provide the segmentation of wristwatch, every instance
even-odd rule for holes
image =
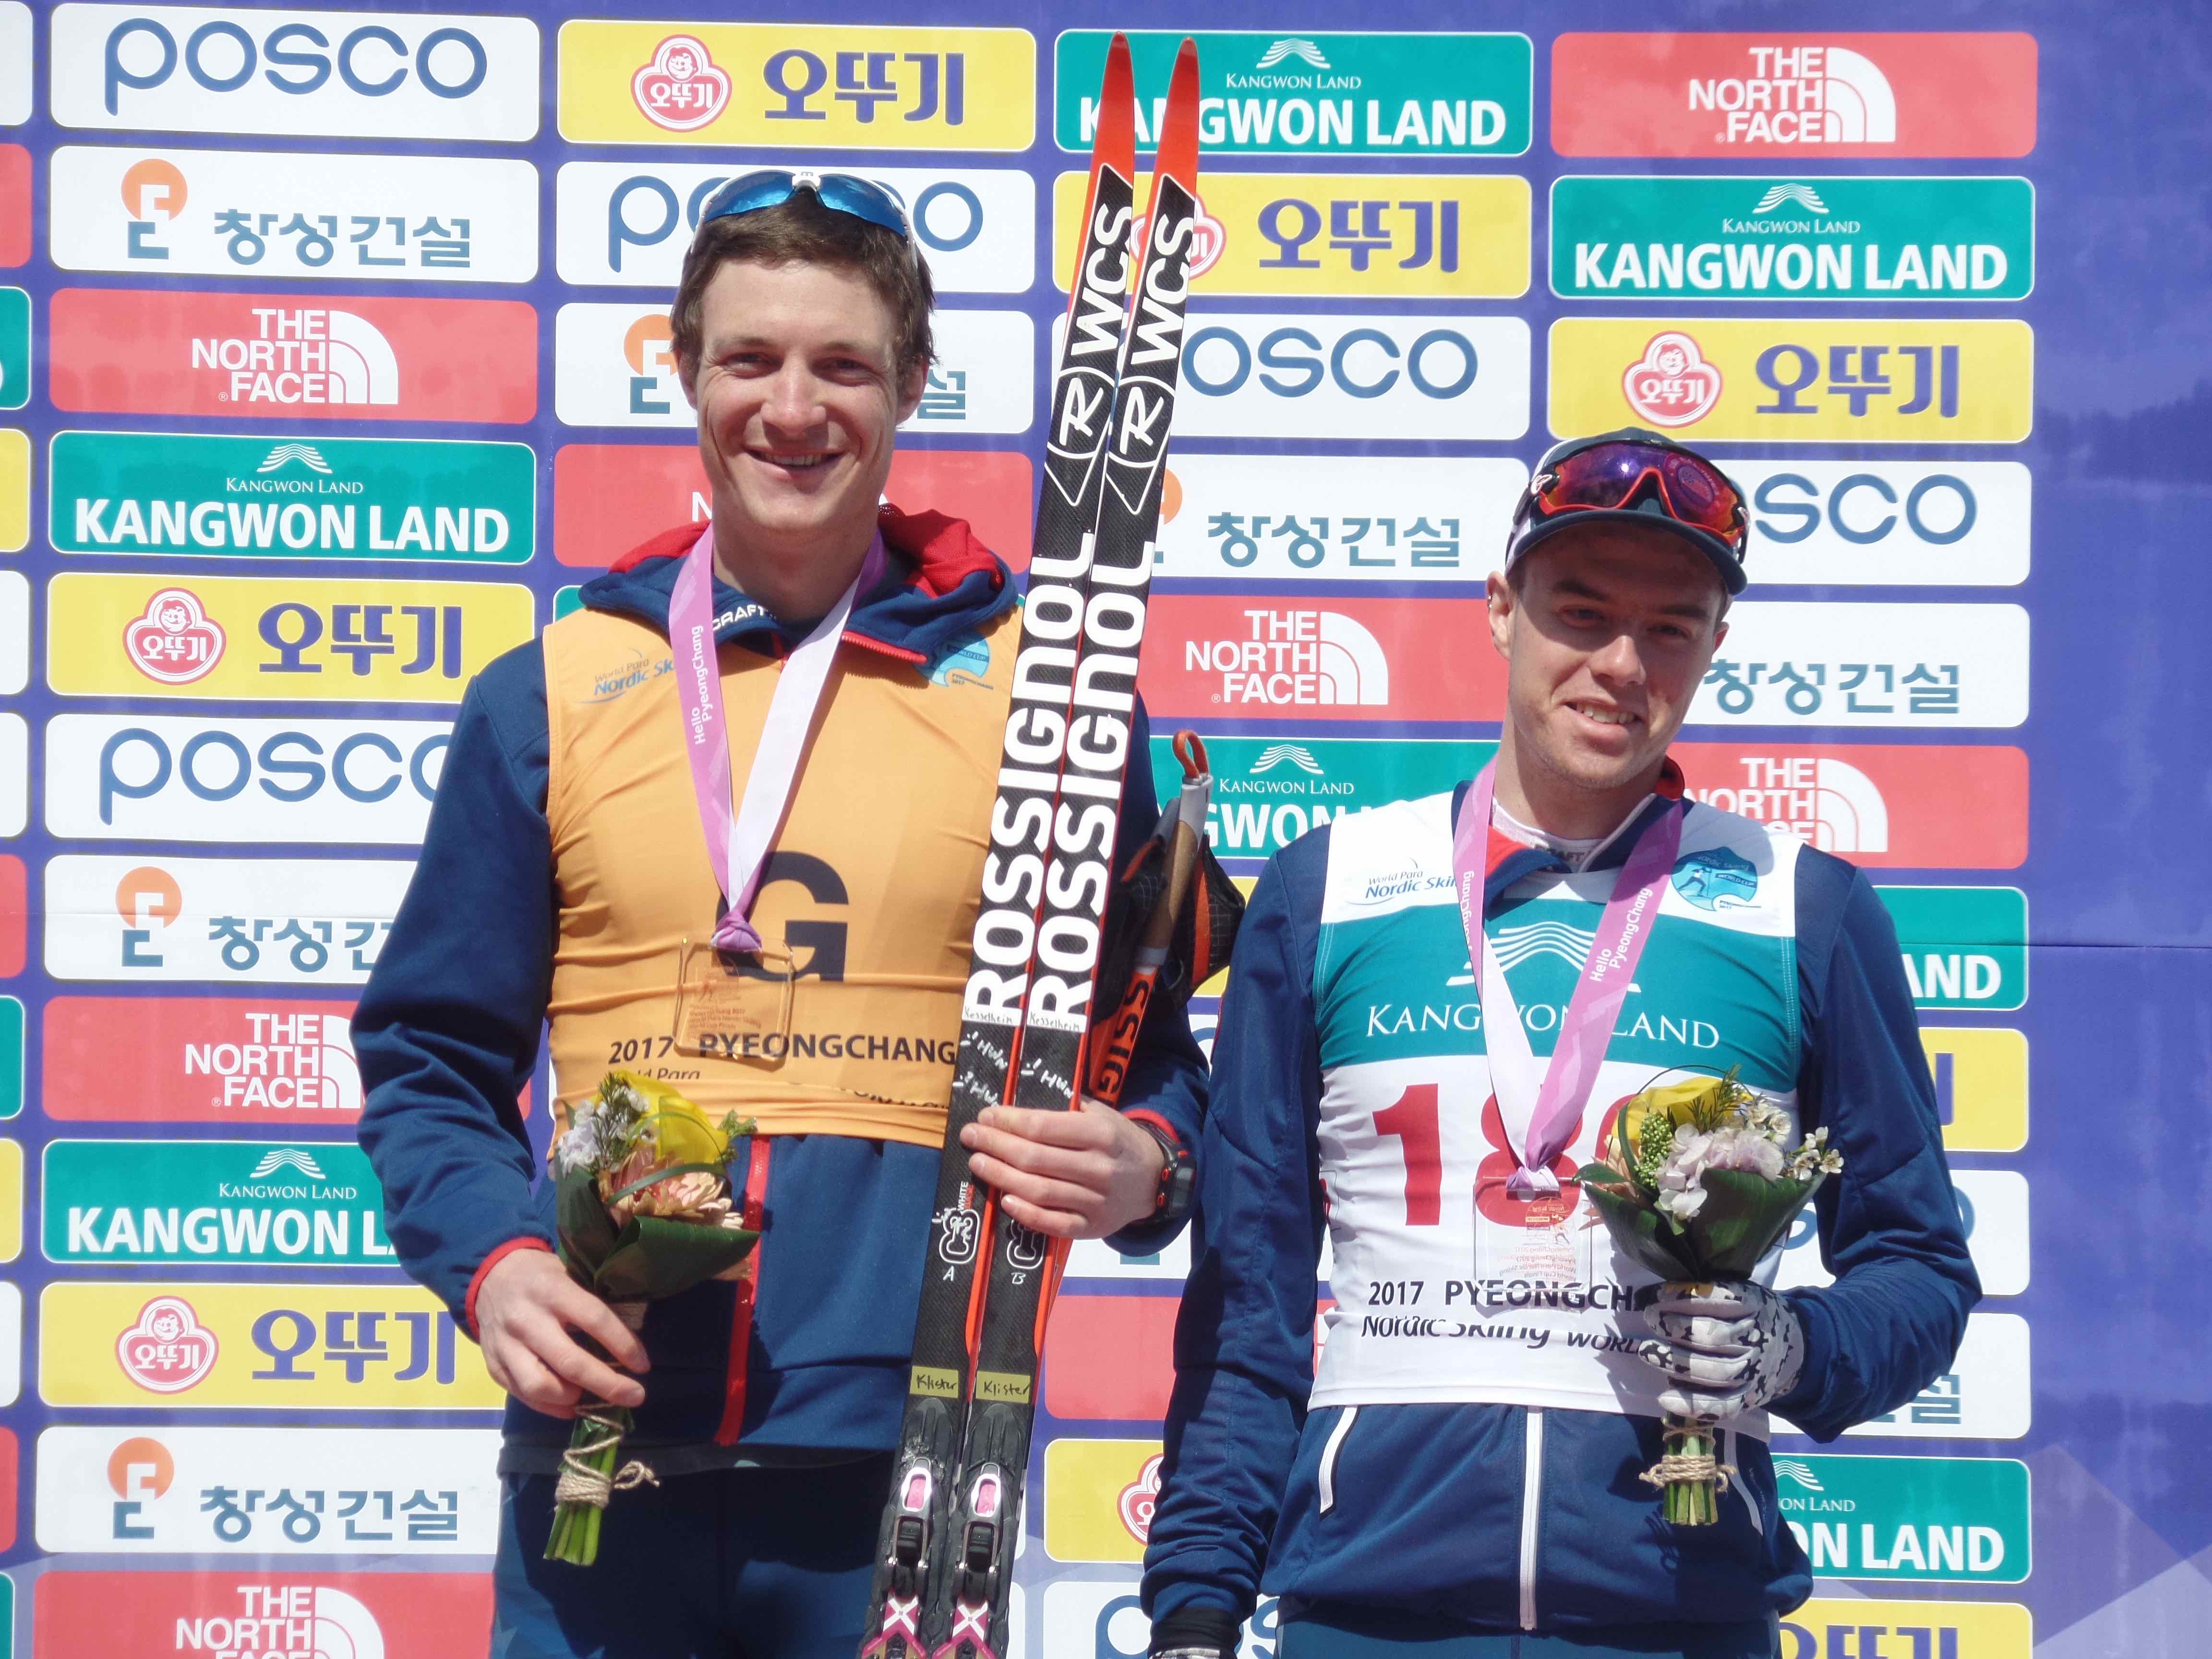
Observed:
[[[1162,1124],[1133,1115],[1131,1119],[1160,1145],[1165,1161],[1158,1176],[1152,1216],[1138,1225],[1178,1225],[1188,1216],[1195,1198],[1195,1164],[1192,1154],[1172,1133]]]

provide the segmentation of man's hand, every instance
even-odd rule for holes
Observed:
[[[643,1401],[644,1389],[634,1377],[623,1376],[570,1338],[571,1328],[591,1337],[629,1370],[643,1373],[650,1365],[642,1343],[607,1304],[574,1282],[555,1255],[545,1250],[514,1249],[494,1265],[477,1288],[475,1310],[482,1351],[490,1376],[503,1389],[535,1410],[556,1418],[573,1418],[585,1390],[614,1406],[634,1408]]]
[[[1662,1373],[1669,1384],[1658,1398],[1662,1410],[1685,1417],[1719,1419],[1757,1410],[1794,1387],[1802,1368],[1805,1348],[1802,1323],[1784,1297],[1748,1281],[1663,1285],[1647,1313],[1656,1336],[1642,1346],[1639,1356]]]
[[[1154,1137],[1113,1108],[1086,1096],[1077,1112],[991,1107],[961,1133],[975,1176],[998,1191],[1008,1215],[1033,1231],[1068,1239],[1106,1237],[1154,1214],[1164,1154]]]

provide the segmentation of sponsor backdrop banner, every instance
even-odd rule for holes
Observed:
[[[1781,1514],[1814,1561],[1815,1597],[1782,1622],[1784,1659],[2181,1659],[2212,1625],[2212,1355],[2201,1315],[2212,1160],[2201,1127],[2212,891],[2197,846],[2208,744],[2212,323],[2205,320],[2201,5],[2145,0],[2119,26],[2058,0],[1869,4],[1799,16],[1596,0],[1576,8],[1368,3],[1204,19],[1202,223],[1143,678],[1164,794],[1177,726],[1206,736],[1219,781],[1207,831],[1237,880],[1318,825],[1462,781],[1493,751],[1506,702],[1483,593],[1532,465],[1552,441],[1638,422],[1711,447],[1751,498],[1753,579],[1676,751],[1691,791],[1867,866],[1897,930],[1984,1298],[1954,1364],[1917,1397],[1825,1447],[1777,1425]],[[1020,0],[793,5],[762,21],[650,0],[447,9],[0,2],[0,1653],[477,1656],[488,1637],[497,1395],[466,1332],[396,1268],[376,1177],[352,1140],[362,1097],[348,1020],[404,892],[470,678],[542,628],[645,535],[712,515],[665,309],[703,201],[737,171],[773,164],[859,170],[905,202],[939,291],[939,357],[891,471],[891,500],[957,516],[1024,570],[1055,334],[1109,27],[1133,30],[1145,166],[1188,9],[1145,0],[1076,17]],[[1149,1260],[1079,1245],[1049,1338],[1015,1614],[1017,1654],[1106,1659],[1146,1650],[1136,1577],[1153,1510],[1186,1241]],[[1825,1280],[1809,1226],[1790,1241],[1786,1282]],[[545,1073],[519,1103],[542,1152]],[[1271,1600],[1243,1651],[1278,1651]],[[1191,1011],[1210,1042],[1220,981]]]

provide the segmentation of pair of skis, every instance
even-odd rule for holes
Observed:
[[[861,1659],[1000,1659],[1007,1649],[1007,1613],[1045,1324],[1066,1248],[1016,1223],[969,1173],[960,1133],[987,1106],[1075,1109],[1094,1016],[1090,1004],[1114,870],[1112,866],[1169,434],[1177,385],[1196,198],[1199,94],[1195,44],[1184,41],[1174,70],[1146,216],[1136,217],[1134,82],[1127,40],[1117,34],[1109,52],[1065,341],[1060,353],[1022,628],[925,1272],[906,1407],[860,1650]]]

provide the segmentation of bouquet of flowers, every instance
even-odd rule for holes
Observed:
[[[744,1226],[726,1171],[755,1126],[732,1115],[714,1126],[699,1108],[663,1083],[618,1069],[607,1073],[593,1097],[568,1109],[551,1153],[561,1259],[576,1281],[607,1302],[634,1332],[641,1327],[647,1304],[737,1271],[758,1236]],[[650,1468],[634,1461],[617,1469],[622,1440],[632,1425],[631,1412],[587,1395],[581,1400],[556,1491],[556,1511],[545,1559],[588,1565],[596,1559],[603,1512],[612,1492],[655,1481]]]
[[[1842,1157],[1827,1146],[1826,1128],[1815,1129],[1792,1149],[1789,1115],[1738,1081],[1734,1067],[1722,1077],[1694,1079],[1641,1092],[1621,1105],[1602,1161],[1585,1165],[1576,1176],[1623,1254],[1648,1271],[1674,1283],[1748,1279],[1759,1261],[1781,1240],[1826,1176],[1842,1170]],[[1728,1473],[1716,1460],[1712,1419],[1668,1417],[1664,1421],[1664,1456],[1644,1478],[1662,1489],[1666,1520],[1682,1525],[1712,1524]]]

